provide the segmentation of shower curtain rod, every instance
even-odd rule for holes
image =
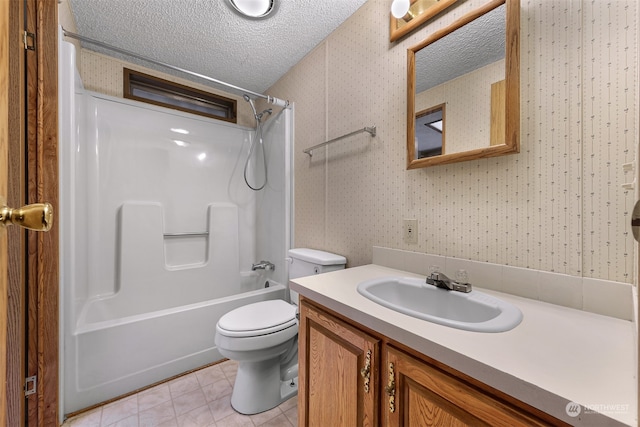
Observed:
[[[255,92],[227,83],[202,74],[191,71],[166,63],[159,61],[101,42],[69,31],[62,27],[63,35],[72,38],[92,44],[126,55],[167,68],[194,76],[226,87],[242,93],[253,98],[260,98],[264,99],[269,103],[286,109],[289,105],[289,100],[284,100],[267,95]]]

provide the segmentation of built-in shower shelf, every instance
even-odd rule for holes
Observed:
[[[208,230],[204,232],[190,232],[170,233],[164,233],[163,236],[166,237],[170,238],[175,237],[197,237],[201,236],[205,237],[209,235],[209,234]]]

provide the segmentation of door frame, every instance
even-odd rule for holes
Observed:
[[[26,204],[47,201],[53,206],[54,213],[58,212],[58,172],[57,5],[56,0],[25,0],[21,1],[0,1],[0,28],[0,95],[0,153],[7,152],[8,165],[21,176],[13,179],[24,184],[10,184],[18,194],[12,201]],[[0,246],[0,269],[2,277],[7,275],[7,263],[18,267],[19,274],[10,274],[5,287],[0,281],[0,308],[4,314],[0,317],[0,342],[7,357],[0,369],[0,380],[6,379],[7,385],[0,392],[0,426],[57,426],[59,422],[59,380],[58,376],[59,358],[59,270],[58,227],[55,223],[48,233],[14,231],[26,245],[26,250],[11,248]],[[37,375],[36,393],[25,399],[24,392],[25,377]],[[36,35],[27,42],[36,50],[26,50],[22,42],[24,16],[21,9],[26,5],[26,31]],[[23,99],[25,92],[18,86],[26,68],[27,103],[10,104],[10,99]],[[26,143],[7,141],[9,137]],[[0,245],[6,240],[0,235]]]
[[[57,426],[59,422],[59,278],[59,228],[54,220],[53,227],[47,232],[27,232],[28,257],[27,261],[28,313],[28,343],[27,376],[37,375],[37,391],[28,402],[28,426]],[[35,136],[32,132],[34,126],[29,124],[27,150],[27,203],[49,202],[53,207],[54,213],[59,212],[58,182],[59,178],[58,165],[58,11],[56,0],[27,0],[28,25],[33,25],[36,42],[36,50],[27,53],[28,85],[35,85],[34,91],[29,90],[30,111],[35,101],[35,123]],[[31,76],[34,70],[37,76]]]

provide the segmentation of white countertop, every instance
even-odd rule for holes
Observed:
[[[494,296],[516,305],[523,313],[523,322],[511,331],[499,333],[470,332],[436,324],[399,313],[368,300],[357,292],[356,287],[361,281],[386,276],[425,277],[376,265],[367,265],[324,274],[295,279],[290,282],[291,288],[306,297],[353,320],[516,398],[573,425],[586,426],[627,425],[636,426],[637,409],[635,325],[631,322],[483,289],[474,289]],[[583,405],[581,414],[577,417],[569,417],[565,408],[570,401]]]

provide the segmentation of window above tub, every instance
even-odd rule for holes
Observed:
[[[203,91],[133,70],[123,68],[123,96],[126,98],[200,115],[233,123],[237,123],[237,101],[223,96]]]

